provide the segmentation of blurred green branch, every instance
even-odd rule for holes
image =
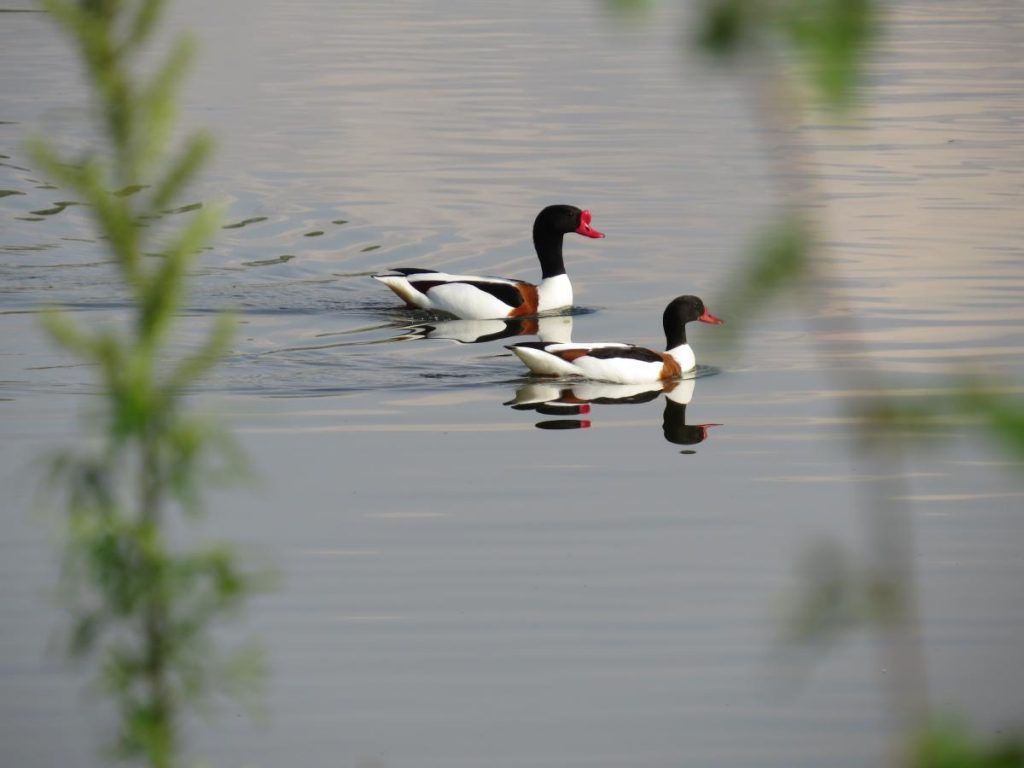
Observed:
[[[202,700],[210,690],[251,680],[258,665],[250,649],[224,660],[215,653],[210,635],[211,621],[237,611],[251,592],[265,585],[260,576],[243,569],[230,549],[221,545],[175,546],[166,532],[167,516],[176,510],[194,516],[201,511],[203,485],[240,477],[245,467],[240,452],[224,432],[185,411],[185,391],[223,357],[231,343],[234,323],[223,314],[200,346],[174,362],[168,352],[189,268],[217,226],[217,214],[203,206],[176,232],[162,217],[196,175],[211,152],[212,142],[205,134],[189,137],[173,159],[170,150],[180,86],[192,54],[192,41],[179,39],[148,79],[135,74],[140,55],[155,33],[165,6],[164,0],[40,0],[44,8],[75,45],[91,87],[94,111],[107,144],[74,156],[62,155],[46,139],[36,138],[29,146],[35,161],[49,178],[75,193],[88,208],[130,295],[129,323],[97,328],[81,327],[70,314],[54,310],[43,316],[47,332],[61,347],[95,367],[104,395],[103,415],[94,450],[64,453],[53,462],[51,477],[64,491],[68,516],[63,575],[64,594],[72,610],[71,654],[98,656],[103,681],[120,711],[117,755],[157,768],[175,766],[181,751],[181,709]]]
[[[736,59],[746,55],[761,55],[769,51],[783,52],[791,51],[800,59],[801,69],[816,96],[830,109],[846,109],[854,100],[862,74],[865,53],[879,32],[879,9],[873,0],[706,0],[696,40],[702,48],[723,59]]]
[[[982,744],[972,737],[966,727],[956,720],[945,719],[935,722],[916,739],[907,763],[907,768],[1021,768],[1024,764],[1024,740],[1018,736],[998,737],[989,744]]]
[[[756,238],[747,257],[744,268],[734,273],[727,288],[722,291],[724,298],[719,304],[725,307],[724,314],[729,317],[729,323],[723,329],[722,340],[728,345],[733,345],[744,334],[755,317],[785,293],[797,297],[803,295],[812,273],[811,263],[813,238],[810,224],[802,217],[792,212],[783,215]]]
[[[867,430],[875,431],[876,436],[913,438],[927,437],[938,429],[952,424],[973,426],[989,436],[991,442],[1011,458],[1024,461],[1024,403],[1016,388],[1001,386],[996,382],[972,377],[961,377],[950,374],[946,387],[909,398],[899,397],[893,393],[865,396],[860,410]]]
[[[979,426],[994,444],[1018,459],[1024,458],[1024,400],[1012,389],[989,380],[950,373],[937,392],[924,397],[905,398],[881,376],[853,323],[838,313],[844,336],[860,348],[857,369],[840,373],[861,394],[852,404],[851,415],[860,428],[857,438],[865,460],[878,470],[879,479],[869,491],[871,510],[868,520],[871,564],[861,564],[836,543],[825,542],[810,550],[802,568],[802,587],[787,618],[787,639],[797,644],[827,646],[853,628],[882,628],[885,676],[892,723],[912,729],[910,755],[905,751],[907,733],[895,733],[894,756],[912,768],[981,768],[1024,766],[1024,747],[1020,741],[1007,740],[988,746],[974,740],[960,725],[934,724],[915,730],[928,719],[923,656],[920,642],[913,575],[912,523],[902,490],[901,457],[907,437],[927,435],[952,421]],[[783,122],[792,135],[783,164],[787,179],[786,206],[779,223],[754,243],[745,265],[728,287],[729,304],[743,311],[728,314],[746,320],[732,324],[733,342],[754,315],[784,292],[800,293],[810,302],[840,295],[832,265],[816,256],[821,247],[814,235],[813,210],[820,206],[812,150],[793,131],[810,102],[842,116],[856,103],[868,52],[881,30],[881,4],[874,0],[706,0],[697,35],[698,46],[720,61],[751,61],[759,77],[764,122],[777,127]]]

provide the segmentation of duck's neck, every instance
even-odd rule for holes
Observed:
[[[687,344],[685,323],[681,323],[677,321],[673,321],[668,318],[666,318],[663,324],[666,340],[666,350],[670,351],[680,346],[684,346]]]
[[[544,227],[539,227],[535,224],[533,232],[533,239],[536,252],[542,268],[542,277],[546,279],[565,274],[562,250],[563,240],[563,232],[554,232]]]
[[[563,273],[555,276],[545,276],[538,288],[538,311],[542,312],[548,310],[571,306],[573,302],[573,293],[571,284],[567,275]]]

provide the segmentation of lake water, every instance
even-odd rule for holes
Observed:
[[[850,446],[848,374],[865,354],[830,318],[853,317],[874,363],[902,387],[940,387],[949,369],[1019,379],[1024,367],[1024,216],[1024,10],[1015,0],[970,4],[928,0],[895,4],[860,114],[845,126],[810,119],[798,129],[817,150],[829,244],[840,290],[816,303],[787,297],[758,318],[724,317],[750,326],[737,355],[728,354],[719,329],[702,325],[689,335],[705,375],[673,392],[605,403],[623,392],[539,390],[499,342],[462,343],[475,329],[440,325],[428,333],[367,273],[395,264],[536,278],[529,228],[538,209],[556,201],[589,208],[606,240],[566,237],[566,259],[580,309],[570,319],[574,339],[622,339],[661,346],[660,311],[675,294],[698,293],[722,316],[739,254],[774,213],[782,192],[772,167],[789,138],[759,128],[749,83],[682,51],[690,14],[667,2],[640,19],[619,18],[598,2],[217,2],[177,2],[175,25],[197,31],[203,51],[187,90],[186,122],[216,132],[218,158],[187,202],[223,203],[226,227],[200,261],[183,318],[182,344],[197,341],[217,308],[235,307],[241,323],[233,352],[205,383],[199,402],[233,427],[262,478],[257,489],[217,494],[205,532],[235,541],[280,572],[277,591],[254,601],[237,633],[260,639],[271,667],[263,720],[254,724],[232,705],[192,734],[192,752],[216,765],[393,768],[572,766],[861,766],[881,763],[887,734],[877,655],[871,639],[856,633],[794,672],[777,638],[801,553],[825,536],[863,552],[863,503],[872,481]],[[39,331],[38,310],[57,301],[90,325],[119,315],[124,299],[82,209],[43,180],[24,153],[25,136],[43,130],[71,147],[85,139],[83,93],[71,55],[38,13],[0,12],[0,436],[4,498],[0,544],[0,765],[97,765],[104,710],[51,643],[62,619],[52,597],[56,574],[53,527],[29,513],[41,455],[75,439],[97,399],[93,372],[62,357]],[[990,732],[1020,723],[1024,708],[1024,526],[1020,469],[954,423],[906,466],[932,703]],[[592,401],[589,413],[508,405],[565,396]],[[706,435],[683,427],[718,422]]]

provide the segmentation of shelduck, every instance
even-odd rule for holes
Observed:
[[[393,268],[390,274],[378,274],[371,276],[386,285],[407,303],[407,307],[443,311],[464,319],[485,319],[523,317],[570,306],[573,302],[572,287],[564,266],[562,250],[563,235],[574,232],[590,238],[603,238],[604,234],[591,227],[591,212],[568,205],[553,205],[545,208],[537,215],[533,228],[533,241],[542,271],[542,279],[539,285],[518,280],[496,277],[452,274],[426,269],[406,267]]]
[[[582,376],[588,379],[626,384],[662,381],[676,378],[696,368],[695,355],[686,340],[686,324],[694,320],[711,324],[722,324],[722,320],[710,314],[699,297],[687,295],[674,298],[663,312],[663,324],[666,337],[666,353],[658,352],[631,344],[610,342],[575,343],[525,342],[507,346],[536,374],[550,376]]]

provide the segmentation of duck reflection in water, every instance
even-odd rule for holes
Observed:
[[[402,327],[403,334],[391,340],[398,341],[421,339],[444,339],[466,344],[482,343],[510,337],[537,335],[542,342],[567,343],[571,341],[574,320],[570,314],[521,318],[478,320],[452,319],[438,319]]]
[[[673,444],[685,446],[695,445],[707,440],[710,428],[723,425],[716,423],[686,424],[686,407],[691,402],[695,388],[695,377],[670,382],[642,384],[614,384],[599,382],[584,382],[568,384],[564,382],[529,382],[518,389],[513,399],[503,403],[516,410],[528,410],[547,416],[558,416],[562,418],[537,422],[536,427],[543,429],[573,429],[588,428],[592,425],[590,419],[568,418],[591,415],[593,405],[634,404],[649,402],[665,394],[662,427],[664,439]],[[684,454],[696,453],[691,450],[683,450]]]

